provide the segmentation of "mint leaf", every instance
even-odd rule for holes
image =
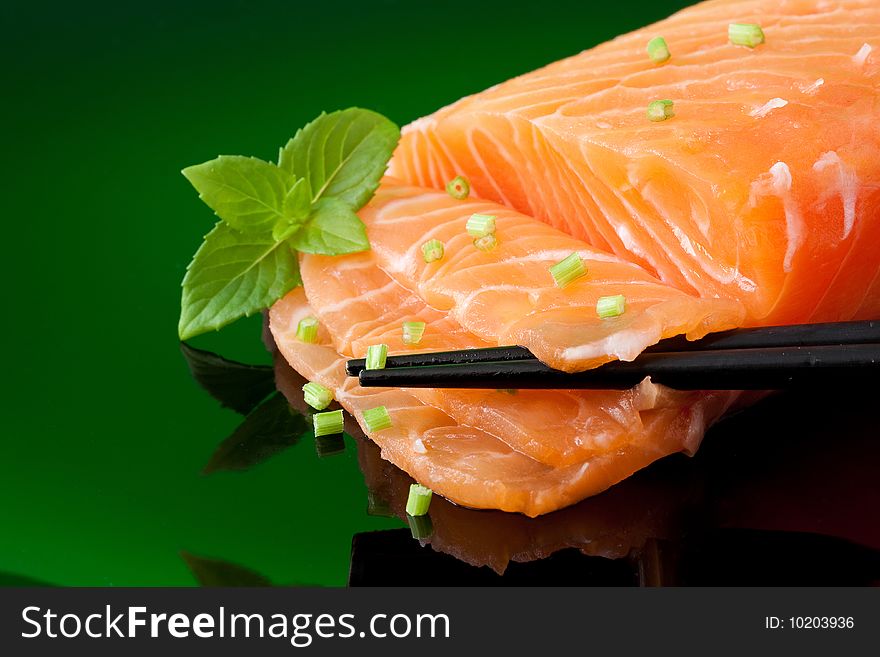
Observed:
[[[283,202],[283,213],[288,217],[297,220],[303,220],[307,218],[311,209],[311,189],[308,180],[304,178],[300,178],[295,182],[286,195]]]
[[[325,197],[333,197],[344,202],[356,211],[369,201],[377,187],[400,136],[399,129],[394,123],[377,113],[357,107],[327,114],[323,114],[300,130],[281,150],[279,156],[279,167],[299,178],[307,179],[311,185],[313,203]]]
[[[222,219],[239,231],[254,231],[275,225],[279,220],[286,221],[284,202],[295,180],[289,172],[274,165],[256,158],[237,156],[221,156],[213,160],[186,168],[181,172],[199,193],[201,199]]]
[[[273,237],[280,242],[290,236],[299,225],[309,216],[311,208],[311,195],[309,183],[306,179],[298,179],[285,196],[283,203],[284,218],[276,223],[273,228]]]
[[[368,202],[377,188],[400,136],[398,126],[379,114],[358,107],[322,115],[302,129],[280,150],[278,166],[255,158],[228,155],[184,170],[183,174],[222,220],[207,237],[192,261],[184,279],[179,334],[182,340],[222,326],[270,306],[291,288],[301,284],[296,253],[292,249],[314,254],[339,255],[369,249],[365,228],[355,212]]]
[[[337,255],[362,251],[370,248],[363,222],[346,203],[336,198],[329,197],[318,201],[307,221],[290,239],[290,245],[298,251],[312,254]]]
[[[181,341],[204,332],[218,329],[244,316],[248,316],[269,306],[291,289],[301,283],[296,255],[287,243],[276,241],[270,231],[259,233],[241,233],[221,221],[206,237],[187,270],[183,283],[182,306],[178,329]]]

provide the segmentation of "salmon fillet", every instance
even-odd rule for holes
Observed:
[[[407,126],[390,168],[391,175],[415,185],[439,188],[455,175],[466,175],[477,196],[500,202],[639,265],[681,290],[736,299],[746,305],[749,325],[869,318],[880,316],[880,259],[875,248],[880,238],[880,48],[880,3],[875,0],[717,0],[698,4],[660,22],[463,99]],[[761,24],[767,41],[753,49],[728,43],[728,23]],[[660,123],[646,119],[647,104],[660,98],[674,101],[674,117]],[[663,35],[673,56],[657,65],[645,53],[647,42]]]
[[[478,428],[506,443],[513,449],[547,465],[564,466],[582,462],[591,456],[611,452],[625,444],[652,440],[645,432],[642,413],[658,408],[685,408],[694,404],[703,393],[674,391],[647,381],[627,391],[575,390],[527,390],[513,391],[415,388],[406,391],[421,402],[438,408],[461,424]],[[363,356],[369,344],[387,344],[390,354],[470,348],[487,345],[465,331],[448,316],[427,306],[424,301],[389,278],[374,262],[370,252],[340,257],[302,255],[300,268],[305,291],[316,316],[327,330],[338,353],[347,357]],[[426,327],[422,342],[415,347],[405,344],[402,338],[402,323],[413,320],[426,321]],[[696,442],[679,447],[691,454],[697,448]]]
[[[459,201],[442,192],[405,186],[387,178],[372,201],[359,213],[366,225],[375,261],[400,284],[412,290],[434,308],[448,312],[451,318],[481,339],[496,345],[523,345],[549,366],[566,371],[582,371],[613,359],[632,360],[647,347],[670,335],[687,334],[690,339],[741,325],[745,311],[736,300],[698,298],[664,284],[638,266],[589,246],[584,242],[495,202],[477,200]],[[478,250],[464,227],[472,213],[495,215],[497,246],[490,251]],[[578,251],[589,273],[562,290],[556,285],[548,267]],[[595,308],[599,297],[619,294],[626,297],[626,311],[620,317],[601,319]],[[445,243],[445,255],[440,261],[425,263],[420,245],[431,238]]]
[[[376,197],[360,212],[373,248],[370,253],[342,258],[305,257],[300,261],[306,290],[294,290],[270,310],[271,329],[282,354],[300,373],[329,387],[363,427],[362,411],[385,404],[395,425],[371,435],[385,458],[456,504],[540,515],[595,494],[666,454],[695,450],[706,428],[739,398],[731,392],[674,393],[648,383],[633,391],[532,391],[526,392],[362,389],[344,375],[344,359],[380,342],[402,352],[401,323],[418,319],[428,324],[420,351],[519,343],[558,370],[580,371],[614,359],[632,360],[647,346],[678,333],[693,338],[735,326],[880,317],[880,159],[880,129],[880,4],[873,0],[718,0],[697,5],[661,22],[464,99],[408,126]],[[497,247],[478,251],[464,227],[472,213],[495,215]],[[588,275],[560,290],[547,268],[575,251],[586,264]],[[728,44],[727,25],[733,23],[760,23],[767,41],[753,49]],[[322,321],[319,345],[296,341],[296,321],[314,311]],[[625,295],[626,313],[600,320],[595,309],[599,296]],[[659,98],[673,100],[675,115],[659,123],[647,120],[646,106]],[[457,174],[470,178],[472,196],[462,202],[440,190]],[[673,58],[657,65],[644,52],[648,40],[664,36]],[[420,247],[428,238],[444,242],[445,257],[425,264]]]
[[[644,422],[646,440],[563,467],[548,466],[518,452],[485,431],[460,424],[440,410],[420,402],[403,389],[361,388],[354,379],[345,376],[345,359],[336,352],[325,328],[319,330],[317,344],[304,343],[295,338],[298,320],[313,313],[301,288],[296,288],[270,309],[270,328],[282,355],[300,374],[333,390],[336,399],[357,421],[364,433],[381,448],[382,456],[447,499],[464,506],[497,509],[537,516],[566,506],[605,489],[662,456],[679,450],[704,432],[706,424],[723,412],[730,400],[730,393],[708,393],[699,397],[692,406],[650,410]],[[384,404],[393,420],[393,427],[376,432],[367,432],[362,411]]]

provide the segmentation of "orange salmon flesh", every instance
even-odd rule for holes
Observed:
[[[601,492],[666,454],[696,451],[707,428],[741,399],[736,391],[678,392],[646,381],[629,391],[559,390],[471,390],[362,388],[344,374],[345,359],[363,357],[369,345],[387,344],[390,354],[521,344],[551,367],[576,373],[615,359],[630,360],[661,339],[682,334],[691,339],[734,327],[877,318],[880,312],[880,4],[876,0],[715,0],[693,6],[665,20],[461,100],[405,127],[386,177],[372,201],[360,211],[372,250],[348,256],[300,256],[303,283],[270,310],[270,328],[282,355],[301,375],[327,386],[388,460],[437,493],[462,506],[542,515]],[[477,249],[465,226],[474,213],[495,216],[495,248]],[[557,286],[548,268],[574,252],[580,256],[587,273],[564,288]],[[752,49],[727,41],[730,23],[760,24],[766,40]],[[320,319],[319,342],[307,345],[296,338],[297,321],[309,314]],[[624,295],[626,308],[618,317],[600,318],[595,309],[600,296]],[[362,412],[384,404],[393,426],[368,433]],[[659,64],[647,57],[646,44],[657,35],[665,38],[672,58]],[[661,122],[647,119],[647,105],[660,99],[673,101],[673,115]],[[458,201],[443,190],[459,174],[470,182],[470,197]],[[417,345],[403,341],[403,322],[425,322],[424,336]],[[433,238],[444,244],[443,258],[426,263],[420,246]]]

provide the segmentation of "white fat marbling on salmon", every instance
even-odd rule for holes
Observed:
[[[649,259],[648,254],[639,246],[628,226],[624,224],[620,224],[614,227],[616,233],[620,239],[625,249],[640,258]]]
[[[337,302],[322,308],[322,313],[326,313],[340,312],[353,303],[365,300],[374,296],[380,296],[398,284],[394,280],[390,280],[388,283],[380,288],[375,288],[364,293],[359,297],[344,298]]]
[[[801,92],[808,95],[814,95],[818,90],[825,82],[824,78],[819,78],[812,83],[808,85],[802,85],[800,88]]]
[[[508,197],[492,175],[491,168],[485,161],[482,156],[482,152],[477,147],[474,139],[475,133],[479,133],[497,149],[496,153],[502,159],[509,164],[514,160],[508,149],[493,135],[487,131],[471,129],[467,131],[467,142],[469,150],[473,154],[474,160],[482,173],[484,178],[490,182],[502,204],[512,208],[513,205]]]
[[[639,411],[650,410],[658,407],[663,390],[658,384],[653,383],[650,377],[645,377],[638,385],[633,388],[635,395],[635,406]]]
[[[858,66],[863,66],[867,60],[871,53],[873,49],[868,43],[864,43],[856,54],[852,58],[853,62]]]
[[[755,108],[750,112],[750,116],[757,118],[763,118],[772,111],[786,106],[789,102],[783,98],[775,97],[766,102],[764,105]]]
[[[404,223],[422,220],[424,214],[431,216],[432,212],[420,214],[413,214],[404,209],[413,204],[421,204],[434,198],[436,191],[429,191],[421,194],[387,201],[380,212],[376,216],[375,222],[382,225]],[[461,203],[462,216],[466,217],[471,212],[483,206],[479,203]],[[403,211],[398,211],[399,207],[404,207]],[[444,211],[439,209],[436,213],[441,213]]]
[[[672,229],[673,233],[678,241],[683,251],[690,256],[696,258],[697,254],[690,239],[680,227],[673,224]]]
[[[548,262],[557,262],[571,255],[572,251],[568,250],[557,250],[544,250],[533,252],[523,256],[519,256],[505,259],[505,263]],[[624,263],[625,261],[612,254],[605,254],[598,252],[583,250],[573,251],[586,261],[591,260],[605,262]]]
[[[607,262],[623,264],[627,262],[612,254],[607,254],[596,251],[582,249],[573,251],[569,250],[554,249],[550,250],[545,249],[528,253],[524,255],[505,258],[505,264],[544,262],[554,264],[569,256],[573,253],[577,253],[588,266],[590,261],[601,262]],[[415,250],[409,249],[399,265],[386,266],[385,270],[393,273],[406,271],[406,261],[411,258]],[[421,252],[421,245],[417,245],[419,259]]]
[[[691,240],[678,226],[673,225],[673,233],[679,240],[683,250],[699,261],[702,270],[714,279],[725,285],[735,284],[745,292],[752,292],[757,288],[756,283],[740,272],[738,266],[730,266],[716,261],[709,252],[700,242]]]
[[[702,270],[716,280],[724,284],[734,283],[747,292],[753,291],[757,285],[753,281],[740,273],[737,267],[732,267],[716,262],[702,244],[694,241],[678,226],[669,221],[673,233],[685,253],[699,262]]]
[[[750,193],[752,206],[754,206],[758,196],[776,196],[782,200],[786,223],[787,246],[782,267],[786,272],[790,271],[794,255],[805,240],[805,228],[804,221],[796,202],[791,193],[792,185],[792,174],[787,164],[780,161],[771,166],[768,173],[762,175],[752,183]]]
[[[461,320],[466,318],[469,308],[480,295],[489,292],[527,292],[533,301],[537,300],[542,291],[548,288],[546,285],[542,285],[531,287],[525,287],[520,285],[508,284],[495,284],[493,285],[486,285],[474,289],[467,293],[457,292],[454,293],[457,303],[451,312],[457,319]]]
[[[579,360],[586,360],[600,358],[606,354],[610,354],[622,361],[633,361],[644,349],[644,345],[656,343],[660,336],[652,336],[647,339],[645,335],[637,331],[623,330],[609,335],[605,339],[588,344],[568,347],[562,350],[562,359]]]
[[[818,172],[824,171],[830,167],[837,167],[837,191],[840,195],[842,201],[844,213],[844,221],[842,239],[847,239],[854,225],[856,204],[859,186],[859,181],[855,172],[844,164],[835,151],[829,151],[822,154],[814,164],[813,169]]]

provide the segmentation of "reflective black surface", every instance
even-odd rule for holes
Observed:
[[[436,496],[430,510],[432,535],[417,542],[408,529],[356,534],[352,546],[351,585],[551,584],[556,585],[872,585],[880,583],[880,526],[878,522],[880,445],[870,389],[817,389],[779,394],[756,403],[712,428],[695,458],[675,455],[656,463],[600,495],[563,510],[533,519],[516,514],[465,509]],[[378,448],[362,436],[356,436],[359,462],[372,499],[381,500],[386,511],[403,519],[410,477],[380,457]],[[280,359],[275,360],[279,387],[296,401],[296,390],[285,383],[293,375]]]

